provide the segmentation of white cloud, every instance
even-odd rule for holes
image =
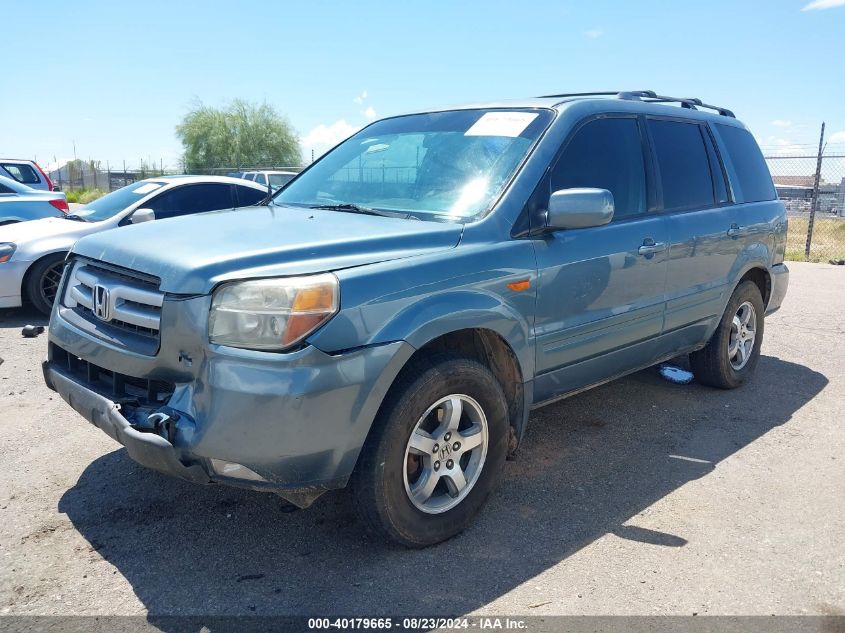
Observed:
[[[321,124],[315,127],[304,136],[301,142],[302,148],[307,160],[310,160],[310,155],[313,149],[315,156],[322,155],[326,151],[359,130],[361,126],[355,126],[342,119],[330,124]]]
[[[780,127],[784,128],[789,127],[793,124],[790,120],[787,120],[777,119],[770,122],[771,125],[776,127]]]
[[[814,0],[802,8],[801,11],[821,10],[844,6],[845,6],[845,0]]]
[[[360,105],[361,104],[367,99],[367,90],[363,90],[361,94],[353,98],[353,102]]]
[[[366,109],[361,111],[364,117],[369,120],[373,120],[377,118],[377,114],[375,110],[372,106],[368,106]]]
[[[829,143],[845,143],[845,130],[832,134],[828,140]]]
[[[584,32],[584,36],[590,39],[596,39],[604,35],[604,30],[600,28],[594,28]]]
[[[767,155],[771,154],[780,155],[798,155],[806,153],[806,149],[787,139],[774,137],[769,137],[767,144],[763,144],[763,153]]]

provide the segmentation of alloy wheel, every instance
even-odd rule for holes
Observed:
[[[446,512],[463,501],[479,479],[486,458],[488,445],[488,423],[485,413],[476,400],[464,394],[450,394],[433,403],[417,422],[408,440],[405,453],[404,483],[406,492],[413,505],[422,512],[433,514]]]

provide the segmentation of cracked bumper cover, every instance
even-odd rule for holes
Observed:
[[[176,386],[164,409],[177,415],[173,435],[155,433],[143,422],[158,409],[118,405],[103,389],[74,374],[54,358],[43,363],[44,380],[83,417],[125,446],[130,457],[146,467],[196,483],[214,482],[274,492],[298,505],[306,505],[326,490],[345,486],[386,392],[414,348],[403,340],[330,355],[312,346],[284,355],[210,346],[197,339],[198,328],[188,319],[172,319],[165,310],[160,353],[153,357],[127,353],[85,333],[54,311],[49,330],[51,355],[54,347],[106,370],[134,377],[168,381]],[[219,462],[241,465],[260,477],[249,480],[219,469]],[[179,362],[180,350],[189,350],[194,362],[189,368]],[[209,308],[199,299],[195,312],[204,316]],[[183,316],[188,306],[182,303]]]
[[[178,452],[168,440],[158,434],[136,430],[121,413],[119,405],[109,400],[104,396],[81,385],[45,360],[42,367],[46,384],[54,390],[75,410],[87,420],[125,447],[130,457],[135,461],[151,469],[197,483],[208,483],[211,479],[200,464],[185,465],[180,459]]]

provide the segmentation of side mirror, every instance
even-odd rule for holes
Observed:
[[[155,213],[152,209],[146,208],[142,208],[140,209],[136,209],[131,215],[129,223],[132,224],[137,224],[141,223],[155,220]]]
[[[551,194],[547,216],[546,228],[552,230],[586,228],[605,225],[611,221],[614,213],[614,202],[612,193],[606,189],[586,188],[572,188],[555,191]]]

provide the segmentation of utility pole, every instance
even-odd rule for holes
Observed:
[[[822,157],[824,148],[823,144],[825,128],[825,124],[823,121],[821,128],[816,170],[814,180],[812,204],[810,212],[805,250],[805,259],[809,260],[810,255],[815,216],[818,206],[818,200],[822,161]]]

